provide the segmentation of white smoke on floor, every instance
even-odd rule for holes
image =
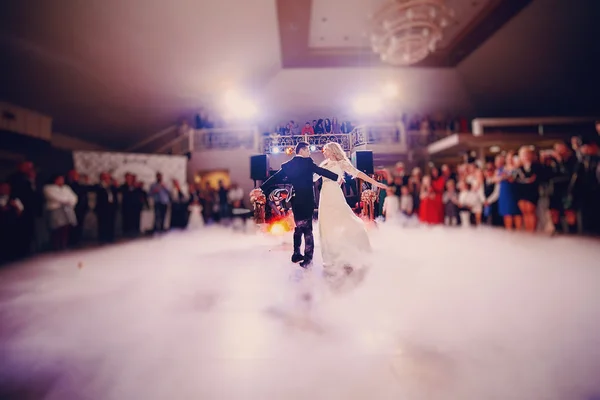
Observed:
[[[486,229],[400,228],[383,225],[371,231],[373,265],[364,282],[357,289],[343,295],[331,294],[321,276],[318,237],[314,269],[307,273],[290,263],[291,234],[278,237],[237,233],[216,226],[64,255],[47,255],[0,271],[0,395],[3,387],[46,385],[46,398],[142,399],[185,398],[388,399],[524,399],[589,400],[600,391],[600,245],[592,239],[533,236]]]

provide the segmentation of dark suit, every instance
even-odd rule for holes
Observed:
[[[300,247],[303,234],[305,242],[305,259],[312,259],[314,248],[314,240],[312,230],[312,219],[315,206],[315,201],[313,189],[313,173],[329,178],[334,181],[338,181],[338,175],[326,169],[317,166],[310,157],[295,156],[295,157],[283,164],[280,170],[261,185],[261,189],[266,192],[265,190],[287,178],[288,182],[293,188],[293,193],[291,201],[296,227],[294,233],[294,254],[300,254]]]
[[[24,207],[24,209],[20,216],[16,231],[14,232],[15,246],[14,252],[17,257],[23,257],[30,254],[33,240],[35,236],[35,228],[36,218],[42,215],[43,205],[43,197],[37,190],[34,182],[22,173],[17,172],[8,179],[11,186],[12,197],[20,199]]]
[[[118,206],[118,189],[113,186],[105,187],[101,185],[95,185],[96,197],[96,201],[95,212],[97,217],[98,237],[99,241],[104,243],[113,242],[115,237],[115,226],[116,214]]]

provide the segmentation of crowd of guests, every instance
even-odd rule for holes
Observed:
[[[377,205],[381,214],[390,219],[400,216],[418,218],[423,224],[472,225],[489,224],[517,230],[575,233],[580,232],[600,234],[600,171],[598,137],[585,140],[577,136],[569,143],[557,142],[553,148],[539,151],[532,146],[523,146],[516,152],[511,151],[497,155],[494,159],[481,162],[469,158],[454,168],[445,164],[439,168],[432,164],[424,177],[419,168],[414,168],[410,175],[406,174],[402,163],[397,164],[395,177],[391,178],[382,174],[379,179],[391,180],[391,189],[381,194]]]
[[[330,118],[321,118],[310,121],[306,121],[304,125],[300,125],[296,121],[292,120],[286,123],[281,123],[274,128],[272,132],[265,132],[265,136],[299,136],[312,135],[335,134],[346,134],[351,132],[354,128],[354,124],[349,121],[340,121],[335,117]]]
[[[184,229],[191,225],[196,226],[218,222],[226,223],[231,219],[234,208],[243,208],[244,192],[236,184],[226,187],[222,180],[215,189],[208,182],[204,185],[196,184],[182,184],[174,178],[170,184],[165,184],[161,173],[157,173],[155,182],[147,186],[131,173],[126,173],[123,182],[119,182],[107,172],[100,173],[98,184],[91,184],[89,177],[80,175],[77,171],[71,170],[65,175],[55,175],[43,185],[38,186],[36,170],[31,162],[22,162],[15,173],[5,181],[0,182],[0,263],[23,258],[35,251],[41,251],[40,236],[49,236],[49,246],[55,250],[80,247],[94,237],[96,243],[112,243],[118,238],[134,238],[145,234],[160,233],[172,229]],[[41,235],[39,225],[44,225],[50,235]]]

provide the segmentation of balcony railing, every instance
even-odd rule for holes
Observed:
[[[435,141],[448,136],[449,132],[439,131],[424,133],[417,131],[406,131],[401,124],[370,124],[356,127],[352,132],[345,134],[297,135],[276,135],[264,136],[259,134],[258,128],[220,128],[182,131],[179,136],[158,149],[158,153],[183,154],[190,152],[199,152],[213,150],[227,150],[244,149],[267,154],[284,152],[289,148],[294,148],[300,140],[307,142],[316,149],[321,149],[327,142],[335,142],[340,144],[344,151],[350,153],[357,147],[370,144],[379,145],[393,145],[404,144],[406,149],[423,148]]]
[[[324,134],[322,135],[310,135],[288,136],[265,136],[262,140],[261,152],[269,154],[270,153],[276,153],[283,152],[288,148],[294,148],[298,143],[303,141],[308,143],[317,149],[321,149],[326,143],[333,142],[339,143],[345,152],[350,152],[352,147],[351,134]]]
[[[192,145],[190,146],[194,151],[217,150],[225,150],[240,149],[257,150],[257,142],[258,130],[255,128],[217,128],[215,129],[208,129],[194,130],[191,139]]]

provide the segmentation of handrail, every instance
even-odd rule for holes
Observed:
[[[525,118],[477,118],[472,121],[472,129],[473,135],[478,136],[484,134],[484,127],[504,127],[527,126],[560,125],[583,123],[589,122],[593,124],[594,121],[599,119],[592,117],[527,117]]]
[[[173,131],[171,130],[177,129],[177,125],[172,125],[150,136],[125,150],[128,152],[130,152],[139,148],[159,138],[164,136],[169,133]]]

